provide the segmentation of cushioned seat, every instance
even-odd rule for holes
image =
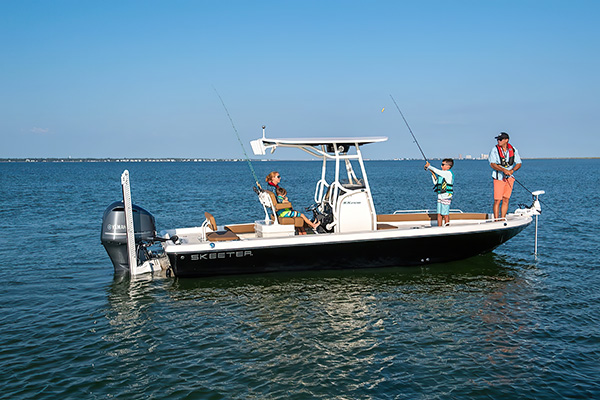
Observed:
[[[377,226],[377,230],[395,229],[398,229],[398,227],[390,224],[380,223],[378,223]]]
[[[255,233],[255,224],[240,224],[236,225],[232,225],[226,226],[224,228],[229,231],[231,231],[236,234],[242,234]]]
[[[235,233],[230,230],[222,231],[218,231],[216,222],[214,217],[209,213],[205,211],[205,216],[209,222],[208,225],[213,231],[206,234],[206,239],[212,242],[221,241],[226,241],[239,240],[239,237]]]
[[[282,225],[293,225],[298,228],[304,227],[305,224],[303,219],[300,217],[278,217],[278,223]],[[274,206],[275,210],[278,211],[284,209],[292,208],[292,204],[290,202],[286,202],[278,203],[276,196],[272,191],[266,190],[270,197],[271,201]]]

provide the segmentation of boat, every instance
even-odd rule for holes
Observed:
[[[522,206],[502,219],[495,219],[489,213],[452,210],[449,224],[437,227],[437,213],[426,210],[399,210],[389,214],[378,214],[375,208],[361,147],[386,142],[388,137],[266,138],[264,128],[262,137],[251,142],[254,155],[263,156],[280,148],[296,148],[322,161],[321,176],[315,178],[314,205],[306,209],[321,223],[314,232],[307,228],[308,234],[300,235],[297,230],[305,224],[300,218],[279,218],[276,213],[281,206],[272,191],[256,186],[257,201],[262,205],[264,213],[259,219],[220,226],[208,211],[202,226],[160,230],[157,234],[153,216],[143,208],[131,204],[128,171],[122,174],[123,200],[110,205],[104,213],[101,239],[117,273],[128,272],[134,275],[161,270],[180,278],[290,271],[369,268],[407,266],[422,266],[459,260],[489,252],[518,234],[536,220],[536,244],[537,240],[537,217],[542,212],[538,198],[543,191],[534,191],[531,207]],[[153,246],[159,250],[150,251]]]

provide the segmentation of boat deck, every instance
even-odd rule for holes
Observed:
[[[208,230],[206,234],[206,240],[203,240],[202,227],[186,228],[162,232],[171,236],[176,234],[180,239],[180,244],[185,244],[189,245],[209,242],[226,241],[243,241],[258,240],[267,237],[256,231],[256,223],[244,223],[242,224],[232,224],[223,226],[219,226],[216,232]],[[429,212],[411,213],[383,214],[377,216],[377,229],[378,231],[423,229],[437,227],[437,214]],[[450,219],[450,226],[482,224],[481,223],[493,222],[489,214],[481,213],[452,213]],[[298,235],[294,235],[293,226],[287,226],[288,229],[268,236],[269,237],[293,237]],[[308,236],[315,234],[309,230]]]

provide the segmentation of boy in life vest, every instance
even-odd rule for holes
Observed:
[[[518,151],[509,142],[509,136],[506,132],[502,132],[496,137],[497,145],[492,148],[488,158],[490,166],[493,170],[492,175],[494,187],[494,199],[493,210],[495,219],[504,218],[508,212],[509,202],[514,184],[515,179],[512,175],[521,167],[521,160]]]
[[[441,170],[431,166],[429,162],[426,162],[424,169],[431,172],[434,185],[434,191],[438,193],[437,206],[437,222],[439,227],[449,224],[449,213],[453,192],[454,175],[451,169],[453,165],[453,159],[447,158],[442,161]]]

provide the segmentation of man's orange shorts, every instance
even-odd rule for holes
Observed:
[[[510,198],[513,188],[515,178],[511,177],[506,180],[501,180],[493,179],[494,189],[494,200],[501,200],[504,198]]]

